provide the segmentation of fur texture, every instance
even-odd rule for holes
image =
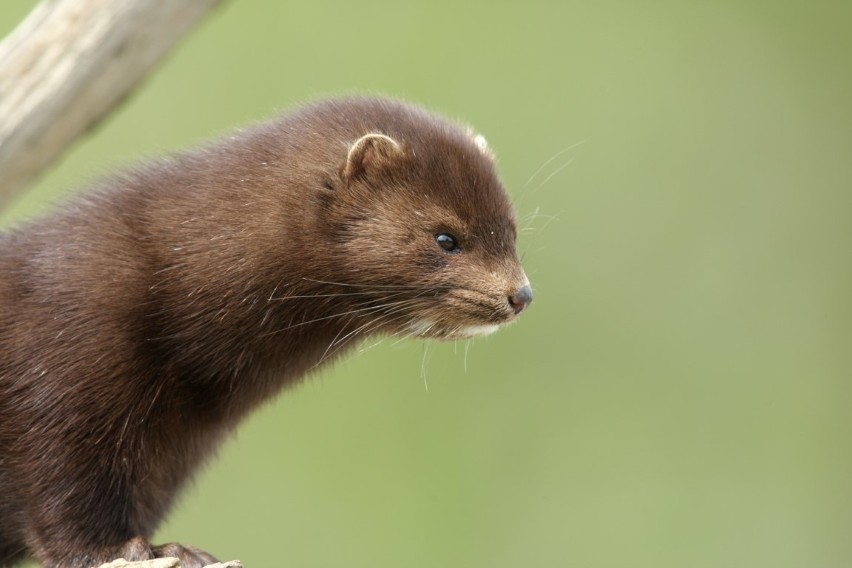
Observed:
[[[32,555],[48,567],[84,568],[117,558],[181,557],[185,568],[202,566],[214,558],[196,549],[174,545],[152,548],[146,540],[173,504],[178,492],[236,423],[258,404],[340,355],[365,336],[378,333],[453,339],[487,333],[514,319],[532,298],[515,251],[516,227],[513,211],[488,153],[463,129],[413,106],[387,99],[351,98],[319,103],[241,131],[197,151],[151,162],[99,183],[53,215],[0,235],[0,567]],[[436,235],[452,237],[439,246]]]

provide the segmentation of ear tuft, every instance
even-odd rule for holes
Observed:
[[[350,147],[346,162],[342,172],[343,177],[348,180],[360,177],[379,170],[403,154],[402,148],[398,142],[389,136],[378,133],[369,133],[360,138]]]

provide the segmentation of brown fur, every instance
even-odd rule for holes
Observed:
[[[170,545],[152,549],[146,541],[171,506],[180,489],[240,419],[261,402],[343,353],[364,336],[377,333],[450,338],[479,333],[471,327],[509,322],[532,299],[515,251],[516,230],[513,212],[490,157],[459,127],[414,107],[387,99],[353,98],[318,103],[235,134],[198,151],[150,163],[102,182],[55,214],[0,236],[0,567],[32,555],[48,567],[84,568],[122,556],[132,560],[178,554],[187,568],[204,565],[213,558],[193,548]],[[439,232],[457,236],[461,252],[441,250],[434,238]]]

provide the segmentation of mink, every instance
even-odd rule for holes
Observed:
[[[375,334],[451,340],[482,336],[515,319],[532,301],[532,292],[516,252],[516,218],[485,139],[466,128],[411,104],[380,97],[350,97],[313,103],[238,131],[198,149],[149,161],[96,182],[49,215],[0,233],[0,565],[9,566],[30,556],[47,567],[86,568],[121,557],[132,561],[176,555],[184,568],[196,568],[215,561],[213,556],[189,545],[150,545],[149,538],[188,481],[241,419],[264,401],[343,355],[361,340]]]

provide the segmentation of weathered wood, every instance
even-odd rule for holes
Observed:
[[[179,568],[179,560],[176,558],[165,558],[142,561],[130,562],[122,558],[102,565],[98,568]]]
[[[15,30],[0,44],[0,210],[16,197],[79,136],[103,118],[139,84],[171,48],[222,0],[43,0]]]
[[[101,565],[99,568],[180,568],[180,564],[177,558],[162,558],[153,560],[130,562],[123,559],[118,559],[109,563]],[[242,568],[241,561],[233,561],[225,562],[208,565],[206,568]]]

